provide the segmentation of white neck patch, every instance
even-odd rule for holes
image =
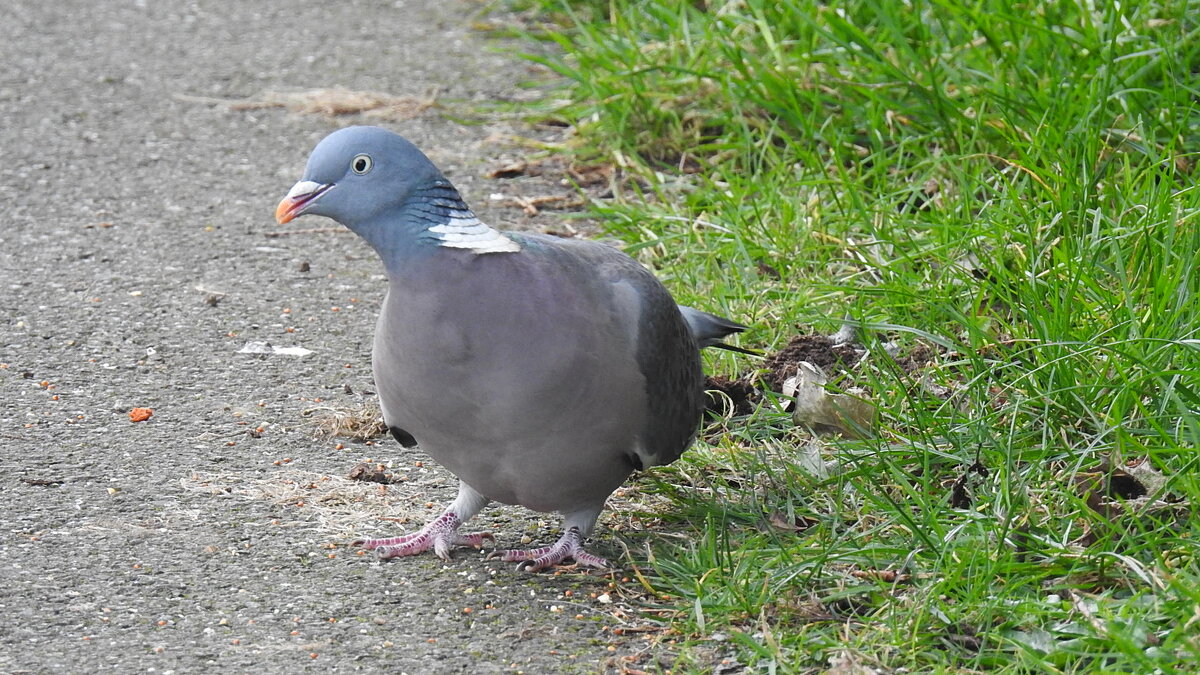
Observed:
[[[468,212],[467,214],[454,214],[449,222],[430,227],[428,231],[437,235],[439,246],[466,249],[478,254],[489,253],[516,252],[521,250],[520,245],[499,231],[485,224]]]

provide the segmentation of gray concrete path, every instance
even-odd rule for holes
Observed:
[[[593,672],[646,644],[614,637],[612,608],[590,596],[605,593],[606,579],[518,575],[511,567],[462,550],[450,565],[425,556],[382,564],[343,547],[356,536],[413,529],[454,492],[450,477],[387,438],[375,445],[315,439],[308,425],[321,409],[371,405],[370,337],[384,282],[377,260],[355,237],[340,233],[274,236],[273,206],[298,177],[313,143],[346,120],[271,108],[234,110],[202,99],[261,99],[265,93],[333,87],[455,102],[511,99],[529,74],[527,64],[497,52],[467,24],[483,5],[462,0],[334,3],[121,0],[6,2],[0,21],[0,505],[0,672],[296,673],[301,672]],[[500,123],[463,126],[432,110],[389,125],[427,150],[487,218],[505,227],[526,226],[522,212],[488,197],[495,192],[544,194],[556,185],[486,180],[484,173],[516,150],[494,139],[513,130]],[[550,538],[558,522],[515,509],[492,509],[479,521],[509,547]],[[365,458],[388,462],[408,480],[385,488],[340,478]],[[310,349],[308,357],[239,354],[238,349],[255,340]],[[621,557],[603,528],[596,552]],[[301,219],[288,228],[328,227],[329,221]],[[130,409],[152,408],[150,420],[131,422]]]

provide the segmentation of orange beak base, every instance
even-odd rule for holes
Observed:
[[[284,224],[303,214],[307,207],[317,200],[323,194],[334,187],[334,184],[322,184],[311,181],[302,181],[295,184],[277,207],[275,214],[276,219],[279,224]]]
[[[295,218],[300,210],[307,204],[309,200],[303,198],[285,197],[278,205],[275,214],[276,221],[280,224],[284,224],[289,222]]]

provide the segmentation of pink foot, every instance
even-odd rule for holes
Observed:
[[[453,511],[447,511],[417,532],[392,538],[369,539],[354,541],[351,545],[375,551],[381,560],[396,557],[413,555],[432,549],[438,557],[445,561],[450,561],[449,551],[452,546],[465,545],[480,548],[484,539],[495,539],[490,532],[460,534],[456,531],[463,523]]]
[[[531,550],[511,550],[495,551],[487,557],[498,557],[507,562],[522,561],[517,570],[535,572],[543,570],[572,558],[579,565],[604,569],[609,566],[605,559],[587,552],[582,545],[583,537],[577,527],[570,527],[554,545]]]

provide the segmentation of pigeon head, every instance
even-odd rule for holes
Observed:
[[[415,191],[445,180],[440,172],[425,155],[410,142],[398,135],[382,128],[365,126],[353,126],[336,131],[321,141],[310,155],[302,179],[293,186],[276,210],[276,220],[282,224],[302,215],[312,214],[326,216],[348,226],[365,222],[383,213],[403,207]]]

